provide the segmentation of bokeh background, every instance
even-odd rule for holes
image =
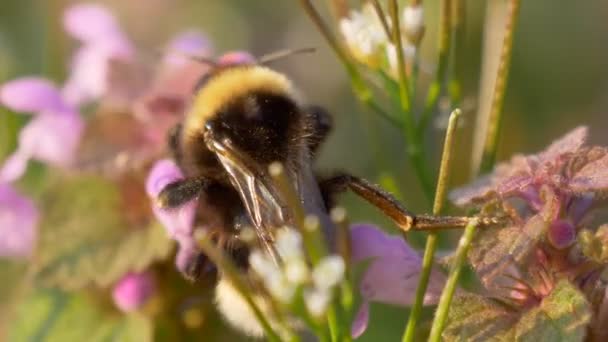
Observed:
[[[153,51],[175,33],[192,27],[205,32],[213,42],[218,53],[229,50],[247,50],[258,55],[285,48],[316,47],[316,54],[296,56],[276,63],[275,68],[290,75],[308,101],[325,107],[335,116],[335,130],[322,150],[318,164],[319,170],[343,169],[374,180],[387,173],[394,177],[402,200],[414,211],[429,211],[415,177],[409,168],[401,132],[359,106],[349,87],[343,68],[300,8],[296,0],[245,1],[241,0],[97,0],[112,9],[130,36],[141,48]],[[562,0],[523,1],[514,46],[512,70],[506,97],[504,129],[499,150],[499,159],[506,158],[515,152],[535,152],[576,125],[589,125],[593,143],[608,144],[608,26],[608,2],[600,0],[579,2]],[[44,75],[60,83],[66,77],[68,57],[74,46],[61,27],[61,13],[72,2],[61,0],[1,0],[0,5],[0,83],[22,75]],[[464,76],[465,114],[456,147],[455,168],[452,180],[453,185],[466,183],[470,173],[470,152],[480,94],[488,85],[480,82],[484,42],[484,27],[493,26],[494,20],[486,20],[487,14],[504,5],[504,0],[468,0],[467,6],[465,43],[459,61]],[[373,304],[370,328],[361,340],[372,341],[382,338],[396,341],[406,321],[407,310],[386,305]],[[436,63],[435,40],[438,10],[437,1],[425,1],[426,32],[421,52],[424,63],[431,71]],[[15,148],[16,132],[28,118],[14,115],[0,109],[0,161]],[[373,209],[351,196],[345,196],[344,202],[353,221],[377,221],[389,230],[391,225]],[[428,133],[426,157],[436,168],[442,139],[441,113],[437,112],[437,124]],[[20,270],[8,261],[2,261],[0,273],[0,291],[3,298],[11,293],[9,274]],[[26,189],[36,189],[37,172],[29,172],[22,185]],[[419,106],[431,76],[423,74],[419,84]],[[219,330],[226,329],[217,318],[209,325]],[[421,236],[414,236],[411,243],[421,246]],[[442,246],[449,248],[449,235]],[[324,8],[327,1],[315,1]],[[232,335],[219,334],[220,340]]]

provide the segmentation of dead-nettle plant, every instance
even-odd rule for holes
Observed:
[[[212,230],[223,217],[205,206],[205,198],[197,198],[174,210],[163,209],[158,197],[169,184],[179,184],[186,176],[175,161],[165,158],[165,138],[171,126],[182,119],[194,85],[215,66],[225,67],[256,62],[247,52],[228,53],[214,59],[210,41],[197,32],[184,32],[171,41],[161,63],[152,68],[104,6],[85,4],[74,5],[65,12],[64,27],[80,44],[67,79],[61,87],[37,76],[11,81],[0,86],[0,104],[18,113],[35,113],[19,133],[17,148],[0,166],[0,256],[28,260],[30,267],[11,314],[10,340],[23,340],[43,334],[58,340],[66,340],[63,323],[90,316],[90,321],[69,329],[72,338],[133,338],[150,341],[155,331],[177,340],[205,336],[202,302],[214,302],[230,323],[249,335],[274,340],[298,341],[313,335],[320,341],[348,341],[364,333],[369,323],[371,301],[411,307],[403,335],[404,342],[428,335],[429,340],[605,340],[608,336],[608,308],[606,288],[608,257],[608,226],[592,216],[602,208],[608,187],[608,148],[586,145],[587,128],[578,127],[537,155],[515,155],[510,161],[494,166],[520,0],[510,0],[480,171],[485,174],[467,186],[448,192],[448,183],[462,97],[460,73],[456,63],[463,40],[464,0],[440,0],[435,67],[420,58],[419,49],[425,30],[423,1],[365,0],[360,8],[349,8],[344,0],[330,0],[333,23],[323,17],[311,0],[298,1],[343,64],[356,96],[370,112],[385,119],[403,133],[406,152],[434,215],[442,215],[446,197],[471,215],[457,222],[464,231],[453,255],[446,259],[449,270],[447,277],[434,265],[439,231],[430,231],[422,258],[400,235],[392,236],[369,224],[349,224],[344,208],[329,208],[326,219],[307,213],[286,176],[289,170],[279,163],[269,165],[266,180],[279,194],[291,226],[275,227],[271,243],[243,224],[236,240]],[[433,179],[423,141],[443,97],[447,99],[449,117],[437,180]],[[50,176],[33,202],[16,189],[31,159],[48,166]],[[458,288],[460,273],[469,263],[483,286],[471,292]],[[199,279],[210,273],[217,281],[215,296],[173,274]],[[430,332],[420,326],[422,306],[437,305]],[[436,221],[437,216],[410,216],[405,219],[403,228]],[[419,89],[421,73],[430,73],[433,79],[427,89]],[[414,103],[422,91],[423,104]],[[173,239],[178,251],[171,254]]]

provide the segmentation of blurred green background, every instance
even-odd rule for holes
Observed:
[[[197,28],[209,35],[219,53],[228,50],[248,50],[258,55],[284,48],[317,47],[316,54],[298,56],[276,63],[273,67],[290,75],[302,91],[307,101],[325,106],[335,116],[335,131],[323,149],[319,162],[319,169],[328,171],[342,169],[375,180],[385,171],[394,176],[403,201],[414,211],[428,211],[429,207],[408,164],[401,132],[372,114],[365,112],[351,93],[343,68],[294,0],[245,1],[241,0],[100,0],[116,13],[125,29],[137,44],[152,51],[174,34],[187,28]],[[499,159],[506,158],[515,152],[535,152],[576,125],[589,125],[592,142],[607,144],[608,114],[608,2],[600,0],[579,2],[562,0],[523,1],[514,46],[512,71],[506,97],[504,129],[499,150]],[[1,0],[0,5],[0,83],[22,75],[45,75],[58,82],[65,79],[68,58],[74,44],[64,33],[61,26],[61,12],[72,2],[59,0]],[[501,5],[505,0],[472,1],[467,1],[466,38],[463,53],[459,58],[464,75],[465,115],[458,139],[452,184],[464,184],[469,176],[470,152],[479,92],[484,18],[488,6]],[[370,328],[362,340],[397,340],[406,321],[406,310],[385,305],[373,305]],[[425,1],[426,34],[423,41],[422,58],[430,67],[436,63],[437,1]],[[26,119],[3,112],[0,118],[0,160],[15,147],[15,131]],[[377,212],[351,196],[346,196],[344,201],[354,221],[373,221],[391,227]],[[437,126],[428,133],[426,158],[436,168],[443,131]],[[423,97],[430,77],[423,75],[417,92]],[[420,245],[420,237],[413,237],[413,243]],[[315,1],[324,9],[327,1]]]

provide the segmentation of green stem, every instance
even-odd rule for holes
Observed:
[[[441,295],[432,326],[429,339],[430,342],[437,342],[441,340],[441,335],[446,323],[451,302],[456,289],[461,271],[465,264],[468,251],[474,236],[477,224],[477,220],[473,219],[466,227],[458,245],[454,262],[453,263],[445,286]]]
[[[426,197],[430,202],[434,189],[423,155],[422,146],[422,139],[417,130],[416,124],[411,109],[411,102],[409,88],[409,83],[406,71],[405,61],[403,51],[403,45],[400,28],[399,7],[397,0],[389,0],[389,11],[393,25],[392,30],[392,42],[395,46],[397,51],[399,82],[399,90],[400,106],[403,118],[403,129],[407,145],[407,152],[416,173],[422,185]]]
[[[401,35],[399,9],[397,0],[389,0],[389,11],[393,25],[392,30],[392,42],[396,49],[398,63],[399,85],[401,108],[404,113],[404,124],[408,127],[407,129],[413,130],[413,117],[411,114],[411,108],[408,78],[406,72],[405,60],[403,50],[403,43]]]
[[[392,36],[391,34],[391,30],[386,20],[386,16],[379,1],[380,0],[372,0],[371,2],[374,8],[376,13],[379,18],[384,31],[387,36],[387,37],[390,41]]]
[[[450,97],[450,101],[453,107],[457,107],[461,105],[462,97],[462,78],[460,62],[460,57],[464,48],[465,38],[465,27],[464,27],[466,12],[466,4],[464,0],[453,0],[452,11],[452,38],[453,40],[451,48],[450,57],[451,61],[448,62],[450,69],[448,77],[448,93]]]
[[[509,75],[512,53],[515,24],[518,17],[521,0],[511,0],[509,6],[509,12],[505,29],[505,32],[495,86],[492,105],[488,120],[488,124],[480,168],[480,172],[484,173],[489,171],[493,168],[496,158],[498,143],[503,115],[504,99]]]
[[[272,328],[269,322],[259,307],[252,298],[250,291],[235,265],[223,254],[223,252],[214,246],[209,239],[209,237],[203,234],[199,234],[197,237],[198,245],[208,258],[222,271],[224,275],[247,303],[265,332],[266,338],[271,341],[281,341],[281,339],[278,335]]]
[[[310,0],[300,0],[300,3],[303,8],[344,66],[349,77],[353,91],[360,101],[367,107],[392,124],[397,126],[401,125],[400,121],[387,113],[378,103],[374,101],[372,93],[359,71],[344,47],[335,37],[318,12],[313,5]]]
[[[440,3],[440,24],[438,42],[439,40],[438,53],[438,68],[433,81],[430,86],[428,91],[424,109],[418,126],[420,131],[424,131],[427,127],[432,118],[432,114],[435,109],[443,89],[442,89],[447,76],[452,36],[451,15],[451,9],[452,5],[451,0],[442,0]]]
[[[426,291],[431,274],[438,237],[436,232],[430,232],[427,238],[420,277],[416,292],[414,304],[411,310],[407,326],[402,339],[405,342],[414,340],[416,326],[420,317]],[[454,138],[458,120],[461,114],[460,110],[456,109],[451,113],[445,139],[438,179],[433,208],[433,215],[440,215],[446,198],[449,178],[451,168],[454,143]]]

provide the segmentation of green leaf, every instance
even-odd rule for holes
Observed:
[[[591,320],[591,307],[582,293],[570,283],[564,279],[558,283],[548,297],[544,298],[539,307],[537,307],[527,312],[521,319],[517,326],[517,332],[516,336],[518,340],[534,342],[543,341],[583,341],[585,337],[587,328]]]
[[[151,322],[140,314],[135,314],[124,315],[109,307],[104,307],[85,294],[71,293],[71,294],[52,289],[35,291],[29,295],[19,307],[9,330],[9,341],[16,341],[111,341],[131,341],[135,342],[152,340],[153,328]]]
[[[450,307],[447,325],[442,336],[444,341],[512,341],[515,334],[513,328],[517,321],[517,315],[507,309],[498,302],[479,296],[470,294],[455,297]]]
[[[563,341],[572,342],[584,340],[588,326],[591,320],[591,307],[581,292],[566,280],[562,280],[555,287],[549,295],[543,299],[539,305],[526,311],[517,312],[509,309],[498,302],[484,297],[469,294],[456,297],[450,308],[447,326],[443,333],[444,341],[527,341],[531,342],[548,341]]]
[[[137,204],[125,203],[117,184],[97,177],[82,176],[57,183],[46,194],[41,201],[43,205],[39,244],[34,262],[35,280],[46,286],[54,286],[69,290],[80,288],[91,283],[104,287],[110,285],[129,271],[143,271],[153,262],[167,257],[172,247],[172,242],[162,227],[148,216],[145,222],[138,225],[130,223],[126,216],[131,205],[137,208]]]
[[[499,227],[481,230],[476,236],[468,255],[469,261],[484,285],[489,289],[494,289],[496,279],[504,275],[509,268],[515,266],[523,272],[527,269],[528,259],[537,244],[543,237],[548,224],[547,224],[540,214],[530,218],[523,227],[513,226],[503,228]]]

